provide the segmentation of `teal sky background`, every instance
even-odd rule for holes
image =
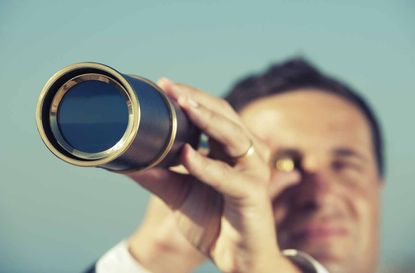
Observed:
[[[164,76],[193,85],[217,95],[223,95],[239,77],[266,69],[271,63],[298,55],[307,57],[323,70],[346,81],[359,90],[371,101],[383,123],[387,142],[387,180],[383,200],[382,239],[381,264],[385,267],[393,265],[415,266],[415,215],[414,210],[415,178],[415,121],[415,1],[408,0],[380,1],[216,1],[41,1],[14,1],[0,0],[0,133],[1,148],[0,164],[0,272],[80,272],[121,239],[132,233],[142,217],[148,196],[144,191],[124,177],[103,170],[78,168],[56,159],[42,143],[36,129],[34,111],[41,88],[52,74],[66,65],[82,61],[95,61],[109,65],[125,73],[133,73],[155,80]],[[207,264],[197,272],[216,272],[213,266]]]

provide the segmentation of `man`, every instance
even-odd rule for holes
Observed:
[[[226,98],[229,103],[191,87],[164,79],[158,82],[163,91],[180,105],[191,121],[209,137],[209,153],[197,152],[188,145],[183,146],[181,161],[184,170],[155,169],[128,175],[155,195],[150,204],[147,215],[138,231],[127,241],[120,244],[101,258],[96,267],[98,273],[113,272],[190,272],[206,259],[210,259],[221,272],[320,272],[345,273],[373,273],[376,269],[378,250],[380,195],[383,185],[383,150],[380,128],[373,113],[365,101],[345,85],[322,74],[304,60],[294,59],[272,67],[265,74],[251,77],[239,82]]]

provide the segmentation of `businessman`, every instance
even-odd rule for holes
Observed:
[[[165,93],[179,104],[191,121],[209,137],[209,152],[198,151],[187,145],[183,146],[180,169],[154,169],[128,175],[153,194],[146,217],[136,232],[104,255],[92,269],[100,273],[123,272],[182,273],[191,272],[206,259],[212,261],[220,272],[284,272],[375,273],[379,247],[380,196],[383,186],[383,147],[380,127],[374,113],[364,99],[344,83],[324,74],[303,59],[293,59],[274,65],[262,74],[253,75],[239,82],[224,99],[217,98],[195,88],[163,79],[158,84]]]

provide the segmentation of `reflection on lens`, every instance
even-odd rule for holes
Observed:
[[[85,153],[98,153],[109,149],[115,145],[123,136],[128,124],[128,116],[129,114],[126,99],[119,87],[99,80],[90,80],[78,83],[68,90],[63,97],[60,103],[57,114],[57,122],[61,136],[70,147]]]

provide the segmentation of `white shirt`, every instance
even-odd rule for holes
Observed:
[[[128,250],[128,245],[127,241],[122,241],[103,255],[99,260],[96,265],[96,273],[152,273],[147,270],[134,259]],[[294,263],[311,273],[328,273],[328,271],[317,261],[309,255],[303,252],[297,250],[291,249],[286,250],[282,251],[283,255],[284,255]]]

